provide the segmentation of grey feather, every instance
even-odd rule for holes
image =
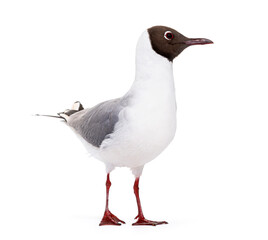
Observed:
[[[105,138],[106,139],[114,130],[115,124],[118,122],[119,118],[118,116],[121,110],[125,107],[127,103],[127,99],[123,98],[119,98],[113,100],[107,101],[99,104],[94,107],[89,109],[85,109],[71,115],[68,121],[68,125],[74,128],[77,132],[79,134],[88,142],[94,146],[99,147]]]

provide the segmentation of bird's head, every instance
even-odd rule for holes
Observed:
[[[153,50],[157,53],[171,61],[176,57],[185,49],[190,46],[195,45],[199,45],[210,44],[214,43],[211,40],[203,38],[188,38],[183,35],[177,31],[171,28],[163,26],[155,26],[148,29],[149,36]]]

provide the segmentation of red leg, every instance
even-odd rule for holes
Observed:
[[[107,174],[106,187],[106,205],[104,215],[99,225],[101,226],[104,225],[121,225],[121,223],[125,224],[125,222],[119,219],[109,211],[108,205],[109,199],[109,190],[111,186],[110,178],[109,177],[109,173]]]
[[[136,218],[138,219],[137,222],[132,224],[133,225],[149,225],[154,226],[162,224],[167,224],[167,222],[165,221],[153,221],[145,219],[144,215],[143,214],[140,200],[139,193],[139,178],[140,177],[136,178],[134,185],[134,192],[136,197],[138,209],[138,214]]]

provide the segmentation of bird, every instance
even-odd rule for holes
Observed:
[[[129,90],[126,94],[121,97],[100,103],[90,108],[84,108],[79,101],[75,102],[71,108],[59,113],[56,115],[38,115],[41,116],[56,117],[64,120],[69,127],[73,129],[93,157],[101,161],[105,164],[107,176],[106,181],[106,202],[104,214],[99,225],[120,225],[126,223],[109,211],[109,193],[111,185],[110,174],[116,167],[125,167],[130,168],[135,178],[133,189],[136,199],[138,211],[137,220],[131,225],[145,225],[154,226],[168,223],[165,221],[155,221],[149,220],[144,216],[141,204],[139,192],[139,182],[145,164],[153,160],[168,146],[175,136],[176,128],[176,101],[173,72],[173,60],[184,50],[190,46],[195,45],[213,44],[211,40],[204,38],[190,38],[186,37],[174,29],[164,26],[153,26],[144,31],[138,40],[136,48],[136,60],[135,79]]]

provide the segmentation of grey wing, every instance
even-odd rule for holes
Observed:
[[[99,104],[92,108],[83,110],[71,115],[68,121],[68,125],[74,128],[84,139],[95,147],[99,147],[105,138],[114,131],[115,124],[118,122],[119,118],[118,116],[120,111],[124,108],[123,104],[121,99],[116,99],[108,101]]]

